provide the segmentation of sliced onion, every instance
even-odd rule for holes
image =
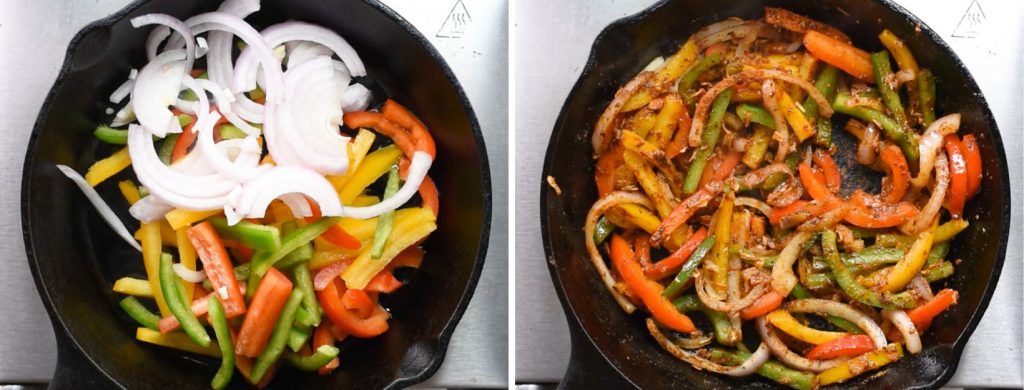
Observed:
[[[959,130],[961,117],[959,113],[953,113],[937,119],[929,126],[920,140],[919,147],[919,166],[918,175],[910,179],[912,187],[920,189],[923,188],[929,184],[931,177],[931,171],[935,162],[936,156],[943,144],[944,137],[949,134],[954,134]]]
[[[607,130],[612,124],[625,104],[631,96],[653,76],[654,72],[640,72],[625,85],[618,90],[613,98],[595,124],[594,130],[591,139],[591,144],[596,155],[603,153],[603,149],[606,143],[610,143],[613,140],[605,140]]]
[[[915,354],[921,352],[922,348],[922,343],[918,332],[915,325],[905,311],[901,310],[882,310],[882,316],[893,324],[903,337],[908,352]]]
[[[653,319],[647,319],[646,323],[649,331],[662,348],[669,352],[678,359],[689,363],[699,370],[705,370],[721,374],[737,377],[747,376],[755,372],[768,360],[771,354],[769,349],[763,342],[759,347],[750,357],[738,366],[727,366],[712,362],[696,354],[683,350],[668,340],[662,332],[658,329],[657,325]]]
[[[203,271],[196,271],[186,268],[183,264],[179,263],[174,263],[172,267],[175,273],[183,280],[190,283],[200,283],[207,279],[207,274]]]
[[[109,100],[111,103],[118,104],[122,102],[131,92],[134,85],[135,79],[128,79],[123,83],[110,95]]]
[[[181,80],[188,70],[183,59],[186,58],[186,54],[179,50],[165,52],[159,55],[152,61],[142,68],[135,82],[131,95],[131,103],[136,116],[140,124],[154,134],[162,138],[168,133],[181,133],[180,124],[168,107],[176,102],[181,86]]]
[[[761,200],[756,198],[748,197],[744,196],[740,196],[735,198],[735,205],[740,206],[750,207],[759,211],[765,216],[771,216],[771,208],[768,204]]]
[[[110,125],[112,127],[120,127],[128,124],[136,120],[136,117],[134,111],[133,106],[130,101],[116,113]]]
[[[790,292],[797,283],[797,279],[793,272],[793,266],[800,254],[803,244],[810,240],[813,235],[807,232],[797,232],[789,241],[779,255],[772,269],[772,288],[778,293],[783,296],[788,296]]]
[[[921,275],[919,274],[913,278],[909,286],[916,292],[919,297],[926,301],[930,301],[935,297],[926,279]]]
[[[751,33],[756,34],[756,27],[753,21],[747,21],[733,16],[722,21],[711,24],[704,27],[694,34],[695,41],[700,49],[703,49],[713,45],[735,39],[744,37]],[[749,28],[754,26],[754,29]]]
[[[842,221],[850,207],[849,202],[843,202],[838,206],[816,217],[805,222],[796,228],[801,232],[816,232],[825,229],[831,229],[840,222]]]
[[[352,218],[361,219],[367,219],[375,217],[385,212],[393,210],[406,203],[418,190],[421,184],[426,176],[432,162],[430,155],[426,152],[416,151],[413,156],[410,164],[405,182],[395,195],[371,206],[359,207],[345,207],[341,215]],[[324,216],[337,215],[335,214],[330,214],[326,211],[322,211]]]
[[[219,175],[191,176],[175,170],[163,164],[157,155],[152,138],[152,133],[144,127],[133,124],[129,126],[128,137],[128,146],[133,168],[140,182],[148,188],[150,192],[176,207],[185,208],[192,210],[213,210],[221,208],[226,201],[226,196],[237,184]],[[200,119],[200,122],[211,117],[207,116]]]
[[[944,152],[940,152],[935,165],[936,176],[935,185],[932,189],[930,198],[926,204],[915,219],[909,221],[904,224],[899,226],[900,231],[909,235],[915,235],[929,228],[938,216],[943,202],[945,198],[950,179],[950,176],[947,157]]]
[[[665,62],[665,57],[661,56],[656,57],[643,68],[643,71],[655,71],[659,69],[663,66]]]
[[[652,202],[644,195],[632,192],[616,191],[608,194],[593,204],[587,214],[584,227],[584,237],[592,237],[598,219],[608,210],[618,205],[631,203],[653,210]],[[613,297],[623,310],[630,314],[637,310],[635,306],[615,288],[615,279],[606,264],[596,245],[592,239],[586,239],[585,243],[591,262],[597,270],[604,284]]]
[[[290,194],[285,194],[278,198],[280,200],[292,211],[294,217],[299,218],[311,217],[313,214],[312,209],[309,203],[303,195],[296,193],[292,193]]]
[[[364,86],[357,83],[355,83],[348,86],[344,92],[341,99],[342,111],[347,112],[362,111],[366,109],[372,99],[372,92]]]
[[[775,163],[782,163],[785,159],[790,150],[789,137],[789,131],[779,104],[781,96],[776,89],[776,86],[773,80],[769,79],[762,82],[762,97],[765,108],[771,113],[775,124],[774,138],[778,141],[777,151],[774,160]]]
[[[185,59],[185,69],[191,70],[196,56],[196,51],[194,38],[192,30],[182,21],[169,15],[156,13],[151,13],[132,18],[131,23],[135,28],[155,24],[165,26],[173,30],[179,34],[185,45],[186,58]]]
[[[283,195],[295,193],[304,195],[319,205],[322,215],[327,216],[342,216],[342,206],[332,185],[321,175],[307,169],[289,166],[276,166],[243,185],[239,199],[233,204],[224,207],[229,224],[237,223],[236,217],[243,218],[264,218],[266,210],[270,203]]]
[[[782,341],[771,327],[767,323],[764,316],[757,318],[755,322],[763,343],[771,350],[772,354],[785,364],[791,367],[806,371],[811,371],[816,373],[825,371],[838,365],[845,360],[840,358],[829,360],[813,360],[807,359],[795,353]]]
[[[95,190],[83,177],[70,167],[58,164],[56,166],[62,173],[76,184],[103,219],[118,235],[130,245],[141,252],[141,246],[134,239],[132,235],[109,206],[103,200]]]
[[[141,222],[147,223],[159,220],[165,217],[166,213],[174,209],[173,206],[162,200],[156,195],[150,195],[140,199],[129,207],[129,214]]]
[[[735,313],[742,310],[751,304],[764,294],[766,288],[765,284],[757,284],[742,298],[733,302],[723,302],[722,298],[706,280],[706,277],[697,277],[695,280],[695,289],[699,298],[707,307],[717,311],[728,313]]]
[[[702,348],[710,344],[714,338],[712,334],[708,333],[696,332],[688,337],[673,337],[672,343],[686,349],[697,349]]]
[[[863,140],[858,144],[858,148],[856,156],[858,163],[868,166],[873,165],[877,156],[877,152],[879,144],[880,133],[878,128],[872,123],[868,123],[865,129]]]
[[[786,303],[784,308],[789,311],[799,313],[813,313],[821,315],[828,315],[842,318],[855,324],[871,338],[876,348],[882,348],[887,345],[887,341],[883,332],[876,322],[865,314],[844,303],[830,300],[818,299],[801,299]]]
[[[221,86],[228,86],[233,78],[232,49],[232,34],[224,31],[211,31],[208,36],[210,51],[207,58],[207,68],[209,79]],[[226,0],[218,7],[218,11],[241,18],[256,12],[260,9],[260,0]]]
[[[330,57],[333,55],[333,51],[325,46],[313,42],[306,41],[290,42],[285,44],[288,48],[287,63],[287,69],[292,69],[319,56],[325,56]],[[346,73],[349,71],[345,68]]]
[[[786,164],[782,163],[774,163],[769,165],[759,168],[748,173],[741,179],[742,183],[749,188],[754,188],[760,186],[763,182],[776,173],[785,173],[788,175],[793,176]]]

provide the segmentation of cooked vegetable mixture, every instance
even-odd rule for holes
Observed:
[[[972,134],[960,135],[959,113],[936,113],[935,78],[914,57],[901,38],[886,29],[877,36],[886,49],[872,54],[857,48],[841,30],[786,10],[768,7],[762,20],[727,19],[700,29],[667,58],[658,58],[618,91],[596,123],[591,142],[597,160],[595,178],[599,199],[588,212],[585,227],[589,256],[611,295],[627,313],[644,313],[651,336],[667,352],[699,369],[732,376],[760,375],[792,388],[807,389],[840,383],[922,351],[921,333],[957,302],[957,291],[932,288],[953,273],[960,260],[947,259],[951,239],[970,225],[964,217],[965,203],[979,191],[983,170],[977,142]],[[879,193],[869,193],[844,181],[837,155],[884,174]],[[854,150],[840,150],[833,142],[833,127],[851,133],[859,142]],[[750,322],[758,332],[758,345],[744,344],[744,324]]]

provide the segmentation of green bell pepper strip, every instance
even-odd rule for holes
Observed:
[[[736,115],[745,122],[749,120],[748,122],[760,124],[773,130],[775,129],[775,124],[773,116],[766,109],[759,105],[744,103],[736,106]]]
[[[750,140],[752,140],[741,161],[746,165],[752,169],[756,169],[765,158],[772,136],[773,130],[766,126],[759,125],[754,127]]]
[[[301,306],[296,312],[295,324],[308,327],[316,326],[317,324],[314,319],[312,312]],[[320,310],[317,310],[318,315]]]
[[[808,390],[812,388],[815,377],[813,373],[805,372],[792,369],[773,359],[770,359],[757,370],[758,374],[774,381],[780,384],[799,390]],[[749,352],[737,351],[729,351],[719,348],[710,348],[709,359],[720,364],[735,366],[741,364],[749,358],[751,354]]]
[[[717,52],[704,57],[695,64],[681,76],[678,86],[678,94],[683,98],[687,105],[694,104],[693,97],[689,94],[689,90],[695,85],[698,78],[707,71],[723,62],[724,58],[721,52]]]
[[[822,233],[822,246],[836,282],[847,295],[858,301],[868,305],[885,309],[910,309],[916,305],[916,299],[911,295],[905,292],[900,294],[880,293],[870,290],[861,285],[855,280],[853,275],[840,258],[836,244],[836,236],[834,232],[827,230]]]
[[[239,139],[246,138],[248,135],[243,131],[237,127],[233,125],[229,124],[223,124],[219,126],[219,132],[220,138],[224,140],[235,139]]]
[[[383,253],[384,249],[392,230],[394,221],[394,210],[380,214],[374,236],[373,235],[371,250],[371,258],[375,259],[379,259]],[[398,192],[400,182],[398,170],[397,166],[392,166],[389,171],[386,187],[382,199],[382,201],[392,197]]]
[[[193,120],[191,116],[187,114],[181,114],[177,116],[177,117],[180,127],[182,127],[183,128],[192,123],[192,119]]]
[[[829,273],[812,273],[807,276],[807,284],[809,288],[816,290],[828,287],[833,285],[833,279]]]
[[[954,267],[952,263],[948,261],[941,261],[925,268],[921,273],[927,282],[932,283],[946,278],[950,276],[954,273]]]
[[[684,182],[683,192],[690,195],[696,191],[705,167],[709,161],[719,140],[724,116],[728,107],[733,91],[729,88],[719,94],[714,100],[710,111],[706,128],[702,135],[702,143],[697,150],[695,156],[688,169]]]
[[[945,258],[949,251],[950,247],[949,241],[944,241],[933,246],[925,262],[925,266],[930,266],[941,261]]]
[[[762,185],[762,188],[768,191],[774,190],[779,185],[788,180],[789,176],[787,173],[781,172],[777,172],[766,178]],[[784,162],[792,173],[796,171],[800,157],[797,153],[788,154]]]
[[[606,217],[602,216],[598,221],[595,227],[595,230],[592,238],[596,246],[600,246],[615,229],[615,225],[609,221]]]
[[[878,246],[893,248],[897,248],[905,250],[909,249],[915,240],[915,238],[899,234],[893,234],[888,233],[876,235],[875,245]]]
[[[919,104],[922,117],[922,124],[926,127],[936,120],[935,107],[936,86],[933,74],[927,69],[921,69],[916,76],[917,80]]]
[[[847,226],[847,228],[851,230],[853,234],[854,238],[873,238],[882,233],[889,230],[887,229],[880,229],[866,228],[855,226]]]
[[[289,332],[287,345],[290,350],[297,352],[308,340],[312,333],[312,329],[310,327],[300,326],[295,326]]]
[[[883,101],[891,114],[898,124],[905,130],[909,128],[909,122],[904,108],[897,91],[893,89],[887,79],[892,79],[895,77],[892,71],[890,59],[888,51],[882,50],[871,54],[871,61],[875,76],[875,80],[881,94]]]
[[[314,253],[314,249],[312,243],[307,243],[300,246],[287,254],[280,260],[275,263],[275,267],[282,270],[290,269],[298,265],[307,263],[312,257]]]
[[[173,150],[175,144],[181,133],[175,133],[173,134],[167,134],[163,140],[157,152],[159,160],[166,165],[171,165],[171,157]]]
[[[905,255],[906,251],[899,248],[894,248],[875,245],[849,255],[841,255],[842,260],[845,265],[849,267],[868,267],[889,264],[893,264],[897,262]]]
[[[203,326],[193,314],[190,308],[190,305],[185,302],[185,298],[181,293],[181,286],[172,268],[170,255],[165,253],[161,255],[159,273],[160,287],[165,299],[167,305],[169,309],[181,325],[182,330],[197,344],[203,347],[209,346],[211,339]]]
[[[833,101],[832,106],[836,112],[854,117],[865,121],[869,121],[881,126],[883,130],[888,138],[897,142],[901,148],[909,163],[913,164],[918,161],[919,153],[917,140],[906,131],[895,121],[879,111],[861,106],[851,107],[847,105],[849,97],[846,92],[839,92]]]
[[[95,129],[93,133],[96,138],[105,143],[111,144],[122,145],[127,144],[128,131],[124,129],[115,129],[108,126],[100,126]]]
[[[730,255],[737,255],[744,261],[752,265],[767,269],[771,269],[778,257],[777,255],[758,255],[749,249],[738,244],[734,244],[729,247]],[[754,259],[759,259],[759,262]]]
[[[259,383],[268,370],[278,359],[281,355],[288,341],[291,330],[293,325],[295,313],[302,301],[303,292],[294,288],[283,308],[269,340],[264,350],[257,358],[252,368],[250,377],[253,383]]]
[[[808,95],[803,102],[802,106],[807,117],[812,118],[816,118],[816,135],[815,142],[820,145],[827,147],[831,145],[831,136],[832,127],[831,118],[819,117],[819,108],[816,101]],[[826,100],[832,100],[834,96],[839,75],[839,70],[831,65],[826,64],[819,74],[814,84],[817,90],[824,96]]]
[[[698,246],[684,264],[677,275],[669,285],[665,289],[662,294],[665,298],[672,299],[681,291],[685,284],[689,279],[693,272],[700,264],[703,258],[707,255],[715,241],[715,235],[708,235]]]
[[[729,335],[731,330],[731,324],[726,314],[706,307],[699,299],[696,295],[687,295],[678,298],[672,301],[677,310],[684,313],[700,310],[708,319],[712,326],[717,342],[726,345],[733,344],[729,339]]]
[[[143,305],[139,300],[132,296],[128,296],[120,301],[119,306],[133,319],[140,324],[152,330],[159,331],[159,322],[160,318]]]
[[[313,355],[305,356],[289,351],[285,351],[284,358],[290,365],[301,371],[311,372],[319,369],[327,364],[339,354],[339,348],[329,345],[324,345],[317,348]]]
[[[828,321],[837,327],[848,332],[856,334],[863,334],[864,332],[855,324],[845,319],[833,316],[827,316]],[[802,299],[815,298],[815,296],[801,284],[797,283],[791,291],[789,295],[795,299]]]
[[[256,224],[246,221],[241,221],[232,226],[228,225],[226,218],[222,217],[212,217],[207,219],[211,224],[222,239],[234,241],[256,250],[265,251],[273,251],[277,249],[281,246],[281,238],[280,230],[274,226]]]
[[[296,288],[304,292],[303,302],[304,312],[310,317],[309,322],[305,325],[314,326],[319,325],[321,318],[316,294],[313,285],[312,276],[307,264],[301,263],[292,268],[292,275]]]
[[[255,290],[265,273],[280,260],[282,260],[289,253],[312,241],[341,220],[341,217],[330,217],[323,218],[287,233],[282,237],[280,247],[276,250],[272,252],[263,252],[259,251],[255,252],[251,261],[250,272],[248,280],[247,298],[251,298],[250,292],[255,293]]]
[[[224,310],[220,302],[219,298],[215,296],[208,301],[208,318],[214,330],[216,338],[219,344],[222,357],[222,362],[216,374],[211,382],[211,387],[217,390],[225,388],[230,382],[233,376],[235,361],[234,348],[228,324]]]

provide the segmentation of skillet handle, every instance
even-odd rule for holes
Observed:
[[[609,364],[581,331],[573,318],[569,317],[569,328],[571,343],[571,354],[567,370],[557,389],[625,389],[636,388],[632,384],[620,375],[616,369]]]
[[[117,388],[118,386],[101,374],[74,344],[59,325],[54,324],[58,354],[57,366],[53,377],[49,385],[49,389],[98,389]]]

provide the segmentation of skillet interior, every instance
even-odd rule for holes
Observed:
[[[733,15],[746,19],[763,17],[763,2],[680,1],[663,1],[642,12],[613,23],[598,36],[585,69],[564,104],[550,140],[542,177],[554,176],[563,192],[556,197],[545,182],[541,184],[541,218],[549,269],[574,333],[577,328],[584,332],[575,335],[573,357],[566,379],[567,383],[588,375],[601,375],[599,366],[607,362],[627,381],[640,388],[752,386],[759,389],[779,386],[758,376],[737,379],[698,371],[661,350],[643,327],[642,315],[628,316],[614,303],[587,259],[582,228],[588,209],[597,198],[593,179],[594,165],[589,139],[594,123],[619,86],[625,83],[654,57],[671,53],[698,28]],[[932,30],[899,6],[883,1],[854,1],[826,0],[798,2],[768,1],[767,5],[780,6],[834,25],[850,35],[859,48],[874,52],[882,48],[876,37],[884,26],[904,38],[922,66],[931,69],[937,78],[938,114],[960,112],[963,116],[962,129],[975,133],[981,142],[985,171],[982,192],[966,206],[972,226],[953,243],[949,257],[965,259],[952,278],[939,284],[959,290],[960,302],[923,336],[924,352],[902,360],[885,370],[886,375],[862,375],[844,387],[893,388],[939,387],[953,375],[963,348],[987,306],[1001,270],[1009,228],[1010,198],[1007,164],[996,123],[976,83],[960,61]],[[862,172],[844,150],[838,160],[845,171],[844,189],[857,185],[877,192],[879,176]],[[579,343],[590,343],[603,359],[582,359],[587,348]],[[837,126],[833,133],[848,138],[839,145],[850,145],[849,136]],[[841,115],[835,124],[846,123]]]
[[[141,67],[149,28],[132,29],[129,18],[157,11],[181,18],[215,9],[219,1],[140,1],[84,29],[72,41],[61,72],[38,117],[25,161],[22,194],[23,226],[30,267],[58,335],[60,354],[54,385],[139,388],[152,387],[206,388],[219,362],[178,353],[134,341],[135,325],[115,304],[121,298],[110,290],[114,280],[125,275],[145,276],[138,253],[119,240],[101,220],[75,186],[56,170],[52,164],[67,164],[82,172],[98,157],[106,156],[115,149],[97,143],[90,132],[107,117],[103,115],[108,94],[121,83],[131,67]],[[427,254],[423,268],[414,275],[412,282],[384,302],[393,312],[390,331],[376,339],[347,341],[342,345],[343,364],[332,376],[301,375],[291,370],[282,370],[271,387],[307,386],[349,388],[405,387],[433,375],[443,359],[449,338],[470,299],[485,257],[490,215],[490,179],[483,139],[471,106],[451,71],[426,39],[401,17],[375,0],[351,0],[334,2],[266,0],[253,22],[258,28],[289,19],[308,21],[337,31],[353,45],[367,66],[379,99],[385,94],[407,105],[432,129],[439,153],[431,172],[442,196],[438,229],[425,244]],[[117,191],[116,182],[130,176],[123,172],[97,188],[132,229],[138,228]],[[237,378],[232,384],[241,388],[244,381]],[[80,351],[87,360],[75,359]]]

